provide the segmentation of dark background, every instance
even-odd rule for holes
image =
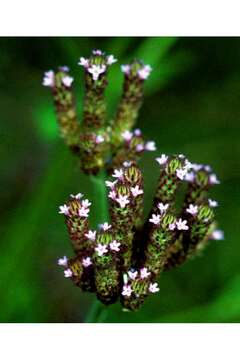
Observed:
[[[0,133],[1,186],[0,197],[1,214],[0,273],[0,322],[83,322],[94,307],[94,295],[82,293],[63,277],[62,272],[56,264],[57,258],[65,254],[71,257],[72,253],[62,217],[57,212],[58,206],[64,202],[70,193],[84,192],[88,198],[94,202],[93,187],[88,178],[79,172],[78,163],[65,147],[58,135],[51,95],[49,91],[41,85],[43,72],[61,65],[69,65],[75,78],[74,84],[80,115],[83,95],[82,69],[76,65],[80,56],[87,57],[93,48],[99,48],[116,56],[120,61],[111,68],[107,93],[110,117],[114,112],[121,91],[122,77],[119,66],[136,56],[151,64],[154,70],[146,83],[145,100],[137,123],[147,138],[156,140],[159,152],[145,155],[141,163],[145,178],[146,198],[145,214],[148,212],[158,175],[158,167],[154,160],[155,155],[162,153],[185,153],[191,161],[210,164],[221,180],[221,184],[213,189],[211,196],[219,201],[220,206],[217,210],[217,217],[220,227],[225,231],[225,241],[212,241],[203,255],[177,269],[162,275],[160,281],[160,294],[150,297],[138,313],[123,313],[118,305],[106,308],[98,308],[97,321],[108,322],[240,322],[239,221],[240,217],[239,204],[240,195],[239,180],[239,140],[240,48],[240,38],[132,38],[0,38],[0,106],[1,110]],[[100,222],[100,217],[93,205],[91,220],[94,225]]]

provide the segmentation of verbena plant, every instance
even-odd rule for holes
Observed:
[[[95,292],[99,300],[106,305],[120,301],[124,309],[135,310],[141,306],[148,295],[159,292],[159,287],[157,281],[161,273],[180,265],[203,250],[211,239],[222,239],[223,235],[222,231],[217,229],[213,209],[219,204],[207,196],[211,186],[220,183],[210,166],[190,162],[183,154],[171,155],[162,154],[155,158],[159,165],[160,175],[149,216],[143,219],[144,189],[142,172],[137,163],[145,151],[157,151],[154,141],[145,141],[140,129],[133,129],[143,100],[143,89],[145,81],[151,73],[151,67],[138,60],[121,66],[124,78],[122,95],[114,117],[110,121],[106,121],[106,107],[105,90],[108,84],[107,75],[110,66],[117,61],[113,55],[107,55],[99,50],[94,50],[88,59],[81,57],[79,63],[84,68],[85,82],[85,95],[82,122],[78,119],[72,87],[73,80],[67,67],[60,67],[56,73],[49,71],[45,73],[43,84],[50,87],[53,95],[60,132],[66,144],[79,159],[81,170],[95,179],[95,186],[100,189],[96,203],[101,203],[106,219],[105,224],[100,224],[98,229],[91,229],[88,220],[91,202],[81,194],[71,195],[66,204],[60,206],[59,213],[64,214],[68,232],[75,254],[70,260],[65,256],[58,260],[58,264],[64,267],[64,275],[84,291]],[[176,194],[184,184],[185,196],[180,211],[176,205]],[[105,180],[107,174],[112,174],[113,180]],[[108,197],[105,192],[105,186],[109,188]]]

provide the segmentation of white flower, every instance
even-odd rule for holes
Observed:
[[[54,76],[55,76],[53,71],[51,70],[46,72],[45,71],[43,80],[42,85],[50,87],[53,87],[54,85]]]
[[[82,263],[83,266],[86,267],[90,266],[92,263],[91,258],[89,257],[85,257],[87,258],[83,258]]]
[[[121,169],[117,170],[119,169],[115,169],[113,175],[112,173],[112,177],[119,178],[120,180],[123,176],[123,170]]]
[[[79,63],[78,61],[78,65],[80,65],[84,67],[88,67],[89,63],[89,60],[83,57],[81,57]]]
[[[62,82],[66,87],[70,87],[74,79],[73,78],[69,76],[66,76],[62,78]]]
[[[157,206],[161,213],[162,214],[168,209],[169,205],[170,204],[166,204],[164,205],[161,201]]]
[[[145,150],[150,151],[155,151],[156,149],[156,145],[154,141],[148,141],[145,145]]]
[[[136,271],[128,271],[128,275],[131,280],[135,280],[138,274],[138,272]]]
[[[103,52],[101,51],[102,50],[96,49],[92,51],[93,55],[95,55],[99,56],[103,55]]]
[[[193,169],[195,169],[193,170],[197,172],[198,171],[202,169],[203,165],[201,164],[193,163],[192,166]]]
[[[185,159],[184,168],[185,169],[188,171],[189,170],[193,168],[193,166],[191,162],[189,160]]]
[[[144,145],[143,144],[140,144],[136,145],[136,151],[138,152],[142,152],[144,149]]]
[[[111,225],[106,222],[102,224],[100,224],[100,228],[104,231],[106,231],[110,229],[111,227]]]
[[[186,213],[187,212],[192,215],[194,216],[195,215],[198,213],[198,206],[196,205],[190,204],[188,208],[186,209]]]
[[[98,244],[97,248],[96,246],[95,249],[95,250],[98,254],[98,256],[102,256],[104,254],[108,252],[107,245]]]
[[[120,244],[121,246],[120,242],[118,242],[115,240],[111,242],[110,245],[110,249],[117,252],[120,250]]]
[[[59,69],[60,71],[65,72],[69,72],[69,67],[67,66],[60,66]]]
[[[113,190],[109,192],[108,197],[112,199],[112,200],[116,200],[116,192]]]
[[[66,278],[71,277],[72,277],[73,273],[72,273],[71,269],[67,269],[64,271],[64,275]]]
[[[135,129],[134,131],[134,135],[137,136],[141,136],[142,133],[140,129]]]
[[[99,76],[106,71],[106,65],[102,64],[103,65],[96,65],[95,64],[91,65],[88,69],[88,71],[92,76],[94,81],[98,80]]]
[[[71,194],[70,196],[71,198],[80,199],[84,196],[83,195],[82,193],[79,193],[75,195]]]
[[[115,55],[109,55],[107,58],[107,63],[108,65],[112,65],[114,63],[118,61],[114,56]]]
[[[211,172],[212,170],[211,166],[207,165],[205,165],[204,168],[207,172]]]
[[[130,297],[133,290],[132,290],[130,285],[124,285],[123,287],[122,294],[123,296]]]
[[[130,161],[124,161],[123,164],[124,167],[130,167],[132,164],[132,162]]]
[[[121,134],[124,140],[126,141],[130,141],[132,139],[133,133],[127,130],[125,131]]]
[[[187,225],[187,220],[183,220],[180,218],[177,222],[176,220],[176,225],[179,231],[180,230],[188,230],[189,228]]]
[[[220,182],[217,178],[216,174],[211,174],[209,178],[210,184],[219,184]]]
[[[184,154],[180,154],[177,156],[181,159],[185,158],[185,155]]]
[[[138,70],[138,76],[141,77],[139,78],[143,80],[147,79],[150,74],[150,73],[152,70],[151,66],[149,65],[145,65],[142,69]]]
[[[80,217],[88,217],[89,209],[82,206],[79,210],[78,214],[79,214]]]
[[[97,135],[95,139],[95,141],[98,145],[99,144],[103,142],[104,142],[104,137],[101,135]]]
[[[112,182],[110,181],[105,181],[106,186],[111,188],[112,190],[117,182],[117,180],[116,180]]]
[[[169,223],[169,230],[173,231],[176,227],[176,224],[175,223],[171,223],[170,225]]]
[[[190,173],[186,173],[184,180],[188,181],[189,182],[193,182],[195,177],[194,172],[188,172]]]
[[[131,187],[130,189],[133,196],[136,197],[141,194],[143,194],[143,190],[138,188],[140,187],[137,185],[135,187]]]
[[[167,162],[168,158],[169,157],[164,154],[160,155],[162,156],[156,158],[156,161],[161,165],[165,164]]]
[[[159,291],[160,290],[157,283],[150,283],[149,287],[149,291],[152,293],[155,293]]]
[[[158,215],[152,214],[152,218],[149,219],[149,222],[154,223],[152,224],[158,225],[160,222],[160,215]]]
[[[224,232],[222,230],[216,229],[218,230],[214,230],[211,235],[210,238],[214,240],[224,240]]]
[[[59,214],[69,215],[69,208],[65,203],[63,206],[59,206],[59,211],[60,209]]]
[[[214,200],[210,199],[208,199],[209,206],[212,207],[217,207],[218,206],[218,202]]]
[[[148,271],[146,267],[145,267],[141,269],[140,272],[140,277],[143,279],[149,277],[151,273],[149,272]]]
[[[121,65],[121,71],[125,74],[129,74],[131,69],[131,66],[127,64],[125,65]]]
[[[91,207],[91,201],[90,203],[88,199],[84,200],[83,200],[81,204],[83,206],[81,207],[88,208],[90,205]]]
[[[93,231],[89,230],[88,233],[84,234],[86,235],[84,236],[90,240],[94,241],[96,238],[96,231]]]
[[[68,259],[65,255],[63,258],[59,258],[58,261],[58,265],[61,266],[67,266],[68,262]]]
[[[128,199],[128,195],[121,195],[121,193],[118,197],[118,198],[115,199],[120,205],[121,208],[125,208],[125,207],[130,201]]]
[[[176,170],[176,176],[181,180],[183,180],[185,177],[187,173],[187,169],[181,168],[180,168]]]

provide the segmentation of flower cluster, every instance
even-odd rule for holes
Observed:
[[[155,150],[155,146],[154,142],[145,142],[140,130],[138,129],[131,133],[131,131],[134,126],[142,103],[144,82],[148,77],[151,71],[151,67],[139,61],[134,61],[130,64],[121,66],[124,77],[122,96],[117,109],[116,114],[109,124],[107,121],[107,106],[105,96],[105,91],[108,84],[107,77],[109,69],[117,60],[113,55],[107,55],[100,50],[93,50],[89,58],[80,57],[78,64],[84,69],[85,94],[83,108],[83,118],[80,125],[77,114],[75,101],[72,86],[74,79],[69,73],[69,68],[65,66],[59,67],[56,73],[52,70],[45,72],[43,80],[43,85],[51,88],[54,100],[55,108],[61,134],[67,146],[80,158],[81,168],[87,174],[95,174],[107,165],[110,171],[114,168],[120,166],[123,161],[138,160],[144,151],[151,151]]]
[[[130,310],[137,310],[149,295],[159,292],[158,278],[161,273],[174,267],[180,265],[203,249],[211,239],[221,240],[224,234],[216,228],[213,209],[219,204],[215,200],[208,198],[208,192],[213,185],[219,183],[218,179],[209,166],[190,163],[184,155],[168,156],[163,154],[155,160],[159,163],[160,176],[149,215],[144,222],[143,215],[143,198],[144,192],[142,172],[134,161],[125,161],[121,167],[115,169],[112,174],[112,178],[107,181],[110,218],[110,223],[101,224],[98,229],[92,231],[89,227],[89,217],[91,202],[83,198],[83,194],[71,195],[69,201],[59,208],[59,213],[64,215],[68,231],[76,257],[69,260],[65,256],[58,260],[58,264],[64,267],[64,276],[69,278],[84,291],[95,292],[99,300],[106,304],[114,303],[119,299],[123,307]],[[183,183],[188,185],[180,212],[175,205],[176,195]]]

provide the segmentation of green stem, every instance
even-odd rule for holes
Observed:
[[[95,202],[95,206],[97,206],[97,220],[101,222],[107,222],[109,218],[108,211],[107,192],[105,182],[106,174],[104,170],[102,170],[99,174],[98,176],[90,176],[90,179],[92,183]],[[95,300],[92,304],[88,313],[85,319],[85,322],[88,323],[101,322],[103,311],[105,310],[105,306],[102,304],[97,300]]]

